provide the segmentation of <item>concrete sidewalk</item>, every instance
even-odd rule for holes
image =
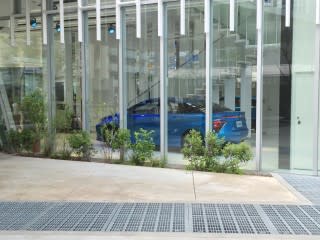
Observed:
[[[271,177],[221,174],[198,172],[193,173],[183,170],[151,168],[83,162],[30,158],[0,154],[0,201],[92,201],[125,202],[207,202],[277,204],[311,204],[308,200],[292,192],[275,178]]]

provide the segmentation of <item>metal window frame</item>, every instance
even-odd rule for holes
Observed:
[[[31,34],[30,17],[30,0],[26,0],[25,16],[26,22],[26,42],[29,47],[31,43]]]
[[[168,86],[168,81],[167,58],[167,40],[166,42],[167,36],[167,6],[162,0],[158,0],[158,32],[160,39],[160,159],[166,163],[168,156],[168,96],[167,92]]]
[[[212,34],[213,34],[211,21],[212,13],[212,9],[211,11],[212,6],[212,2],[209,0],[205,0],[205,6],[204,4],[205,12],[205,25],[206,47],[206,65],[205,69],[206,75],[205,79],[206,85],[206,95],[205,102],[206,100],[205,121],[205,128],[206,134],[212,132],[212,73],[211,69],[212,61],[212,48],[211,43],[213,38]]]
[[[264,5],[262,0],[257,0],[257,17],[256,21],[257,37],[257,68],[256,91],[256,146],[256,154],[255,158],[256,162],[256,171],[259,172],[261,171],[262,161],[262,130],[263,124],[262,120],[263,102],[263,25],[264,9]]]
[[[315,26],[316,30],[315,33],[315,72],[314,77],[313,98],[313,102],[314,106],[313,107],[314,119],[313,130],[314,128],[313,135],[313,175],[318,176],[319,174],[319,148],[318,150],[319,144],[319,115],[320,111],[319,109],[320,105],[320,101],[319,97],[320,93],[320,88],[319,90],[320,85],[319,81],[320,77],[320,1],[316,0],[316,13]]]
[[[125,16],[124,11],[119,5],[117,8],[118,10],[117,15],[119,19],[118,18],[117,24],[118,26],[116,31],[118,32],[120,41],[119,42],[119,106],[120,120],[119,122],[120,128],[125,129],[127,128],[127,96],[126,92],[127,88],[127,77],[126,73],[127,69],[126,43],[126,20]]]

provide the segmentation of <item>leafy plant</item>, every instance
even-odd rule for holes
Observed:
[[[81,157],[81,159],[89,161],[93,155],[94,155],[95,151],[91,142],[89,133],[85,132],[87,131],[79,130],[81,131],[75,132],[68,137],[68,142],[70,147],[72,151],[73,154],[74,152],[77,156]]]
[[[46,131],[47,124],[47,120],[45,110],[45,103],[43,94],[40,89],[36,89],[35,91],[28,95],[23,98],[21,106],[21,110],[22,110],[26,120],[30,121],[31,125],[32,125],[31,128],[33,132],[33,144],[40,144],[40,140],[44,135]]]
[[[23,129],[20,133],[21,142],[22,146],[22,149],[27,150],[25,151],[29,152],[31,151],[35,140],[35,136],[34,132],[30,129]]]
[[[239,165],[240,165],[249,161],[253,156],[253,154],[249,145],[243,142],[239,144],[228,144],[224,147],[223,152],[223,154],[226,160],[225,163],[230,171],[233,173],[240,173]]]
[[[34,134],[32,130],[28,129],[24,129],[21,131],[10,129],[7,133],[7,138],[8,144],[10,151],[12,151],[18,153],[24,151],[30,152],[32,149],[34,141]]]
[[[189,169],[200,170],[202,169],[201,164],[202,166],[203,159],[205,152],[205,147],[203,146],[203,142],[201,134],[197,131],[196,130],[192,130],[185,136],[184,141],[184,145],[182,149],[182,152],[185,158],[187,158],[188,162],[187,168]]]
[[[22,140],[20,134],[21,133],[15,130],[11,129],[7,132],[6,133],[7,144],[7,148],[11,153],[11,151],[16,152],[21,152],[22,148]]]
[[[73,114],[68,105],[67,104],[63,110],[61,110],[57,111],[57,112],[55,120],[55,125],[56,129],[60,132],[66,133],[70,131],[71,127],[72,120]]]
[[[154,131],[148,131],[141,128],[139,130],[134,133],[135,141],[131,146],[132,151],[131,160],[135,165],[144,165],[146,161],[151,160],[155,149],[155,145],[153,141],[152,134],[153,136]]]
[[[222,139],[218,138],[218,137],[215,133],[211,132],[207,134],[205,141],[206,144],[204,146],[200,132],[193,130],[185,137],[185,143],[182,152],[184,156],[188,161],[187,168],[188,170],[211,171],[220,172],[237,173],[241,173],[240,169],[240,165],[248,161],[252,158],[252,154],[251,149],[249,145],[245,143],[235,144],[227,143]]]
[[[105,156],[108,159],[112,160],[112,158],[113,152],[118,151],[120,152],[120,161],[123,161],[126,150],[130,145],[130,131],[127,129],[119,129],[113,124],[109,124],[103,128],[103,134],[105,146],[104,150]]]

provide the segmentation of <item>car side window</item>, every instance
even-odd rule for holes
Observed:
[[[132,114],[159,114],[159,109],[158,102],[150,102],[142,105],[138,105],[138,106],[132,108],[130,112]]]

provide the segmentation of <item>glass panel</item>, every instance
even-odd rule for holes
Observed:
[[[315,37],[315,0],[308,1],[294,0],[290,2],[292,8],[291,27],[285,27],[285,18],[283,14],[285,6],[285,1],[275,1],[265,6],[264,13],[264,74],[263,79],[264,83],[263,114],[263,158],[262,167],[267,170],[276,169],[311,170],[312,164],[313,118],[312,114],[313,106],[314,55]]]
[[[69,131],[81,129],[82,106],[81,103],[81,53],[80,43],[78,41],[77,18],[77,14],[69,14],[65,16],[65,44],[60,44],[59,19],[58,15],[53,18],[54,46],[55,91],[56,107],[56,132],[57,130],[56,140],[57,150],[63,148],[66,135],[71,132]]]
[[[167,8],[167,33],[166,37],[167,45],[168,91],[168,147],[170,152],[179,152],[183,144],[184,137],[191,129],[195,129],[204,134],[205,130],[205,122],[204,124],[205,115],[205,39],[203,17],[204,19],[204,8],[203,1],[198,0],[196,1],[186,0],[186,36],[180,36],[180,6],[175,3],[168,3]],[[168,160],[173,162],[182,160],[182,155],[170,153]]]
[[[16,126],[17,129],[22,129],[30,127],[30,123],[26,116],[21,109],[21,104],[24,97],[39,89],[45,94],[46,88],[43,76],[45,67],[44,55],[42,46],[42,37],[40,29],[33,29],[31,32],[31,46],[26,46],[25,19],[18,19],[16,23],[15,39],[16,45],[12,48],[10,40],[9,21],[0,21],[0,67],[1,109],[4,117],[8,119],[10,126]]]
[[[90,22],[89,29],[89,99],[90,129],[92,134],[92,138],[95,139],[102,140],[100,129],[100,126],[106,116],[113,115],[119,111],[119,98],[118,94],[119,90],[118,57],[118,40],[116,40],[114,12],[103,10],[102,12],[102,20],[101,41],[96,41],[96,27],[94,22]]]
[[[136,15],[135,8],[131,7],[125,9],[126,35],[126,40],[125,44],[127,91],[128,106],[127,125],[131,132],[132,137],[134,132],[142,128],[149,131],[154,131],[153,138],[156,145],[159,146],[160,142],[160,110],[159,93],[160,61],[159,50],[160,46],[157,27],[157,9],[156,5],[148,5],[141,8],[142,15],[141,24],[141,39],[136,39]]]
[[[256,22],[256,5],[250,0],[238,2],[235,7],[235,31],[230,33],[229,26],[229,20],[230,8],[229,1],[218,1],[213,1],[212,8],[212,41],[211,45],[212,63],[212,90],[213,94],[212,98],[213,108],[213,130],[217,133],[220,138],[224,138],[228,142],[239,143],[245,140],[254,150],[255,146],[256,110],[256,45],[255,47],[256,38],[255,26]],[[251,169],[255,167],[254,162],[252,161],[245,167]]]

